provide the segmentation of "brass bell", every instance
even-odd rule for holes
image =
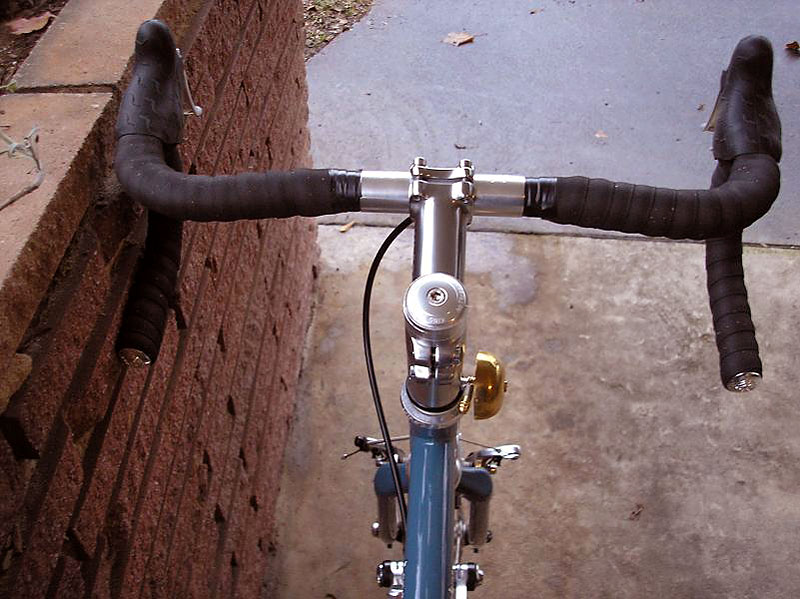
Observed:
[[[507,389],[507,382],[505,378],[505,369],[502,363],[493,355],[487,352],[479,351],[476,357],[475,375],[472,380],[472,394],[473,413],[476,420],[491,418],[499,412],[502,406],[504,396]]]

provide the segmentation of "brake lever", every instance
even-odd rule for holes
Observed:
[[[521,455],[521,449],[519,445],[511,444],[507,444],[488,448],[484,448],[478,451],[470,453],[464,460],[468,465],[487,469],[491,473],[496,472],[503,460],[517,460]]]
[[[341,455],[341,460],[345,460],[360,452],[370,452],[375,460],[388,460],[384,439],[370,437],[361,435],[357,435],[354,439],[355,450]],[[400,441],[408,440],[410,436],[406,435],[391,438],[392,443]],[[402,462],[405,455],[402,450],[395,448],[395,452],[398,457],[398,461]]]
[[[183,56],[180,49],[176,47],[176,53],[179,72],[179,77],[182,83],[181,87],[183,100],[188,103],[191,110],[183,112],[184,116],[192,116],[201,117],[203,113],[203,108],[195,103],[192,96],[185,68]]]

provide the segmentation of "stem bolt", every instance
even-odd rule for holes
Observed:
[[[448,296],[446,291],[440,287],[433,287],[428,291],[427,296],[428,301],[430,305],[435,306],[440,306],[446,302]]]

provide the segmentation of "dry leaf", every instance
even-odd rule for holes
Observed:
[[[50,19],[56,17],[51,12],[47,11],[39,15],[27,19],[25,18],[19,18],[9,22],[8,25],[12,34],[17,35],[21,35],[26,34],[40,30],[47,26]]]
[[[697,110],[700,111],[704,110],[706,104],[702,103],[698,105]]]
[[[339,232],[344,233],[348,232],[355,224],[355,221],[350,221],[343,225],[339,228]]]
[[[786,49],[793,52],[800,53],[800,42],[799,44],[797,40],[790,42],[785,45]]]
[[[475,36],[466,32],[450,32],[442,41],[442,42],[451,44],[455,46],[458,46],[473,42]]]
[[[594,136],[598,139],[607,139],[608,135],[602,130],[599,130],[595,132]]]
[[[641,504],[636,504],[635,509],[631,511],[628,517],[629,520],[634,521],[639,520],[640,517],[645,507]]]

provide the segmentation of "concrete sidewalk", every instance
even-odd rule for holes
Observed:
[[[800,246],[800,56],[787,53],[783,44],[800,37],[796,1],[709,0],[702,2],[546,0],[465,1],[377,0],[371,14],[308,62],[313,159],[319,167],[405,170],[415,155],[424,155],[430,164],[453,164],[460,158],[472,158],[479,172],[500,172],[533,176],[578,174],[672,187],[707,187],[714,164],[710,151],[711,135],[701,131],[716,98],[720,74],[739,38],[755,32],[771,38],[775,49],[775,97],[783,123],[783,190],[772,211],[746,232],[746,241]],[[489,220],[475,226],[497,230],[560,230],[556,226],[531,220]],[[449,32],[468,31],[476,36],[474,42],[457,48],[441,42]],[[388,222],[387,218],[360,216],[360,220]]]
[[[792,599],[799,596],[800,446],[798,432],[796,331],[800,328],[797,294],[785,287],[800,277],[796,250],[749,247],[746,255],[766,377],[757,392],[737,396],[721,389],[705,288],[703,246],[628,239],[594,239],[559,236],[476,233],[469,236],[466,283],[470,298],[469,357],[480,348],[497,354],[508,366],[509,393],[501,414],[486,422],[463,418],[464,437],[488,444],[519,442],[524,456],[496,474],[491,523],[495,540],[477,555],[467,555],[486,569],[487,582],[474,596],[488,599],[571,598],[617,598]],[[401,555],[399,545],[389,551],[368,532],[376,513],[372,460],[362,454],[341,462],[355,435],[378,433],[363,363],[359,321],[362,290],[370,260],[388,229],[358,226],[345,233],[324,225],[318,234],[322,250],[316,313],[308,341],[292,440],[287,450],[278,517],[279,531],[267,598],[361,599],[386,597],[372,579],[377,562]],[[408,431],[397,397],[405,370],[401,297],[410,277],[411,233],[400,236],[379,273],[373,298],[373,343],[378,378],[393,435]]]

